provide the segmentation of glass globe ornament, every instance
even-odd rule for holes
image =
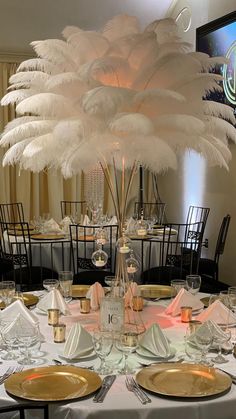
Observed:
[[[95,240],[98,245],[102,245],[102,246],[106,244],[108,240],[107,233],[104,229],[101,228],[100,230],[99,228],[95,235]]]
[[[138,260],[134,257],[133,251],[132,250],[130,256],[127,260],[126,258],[127,273],[130,275],[134,275],[140,269],[140,265]]]
[[[131,252],[132,248],[132,242],[124,233],[117,241],[116,248],[117,246],[117,251],[122,254],[127,254]]]
[[[143,237],[141,236],[146,236],[148,231],[148,224],[143,218],[143,216],[141,216],[141,217],[136,223],[136,227],[135,229],[137,236]]]
[[[107,264],[108,258],[108,257],[107,253],[100,248],[94,252],[93,253],[91,258],[92,262],[95,266],[99,268],[103,267]]]

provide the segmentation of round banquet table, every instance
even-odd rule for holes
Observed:
[[[153,394],[149,394],[152,402],[143,406],[135,395],[126,389],[124,375],[117,375],[117,379],[108,393],[103,403],[94,403],[92,395],[85,398],[62,402],[49,403],[49,419],[88,419],[92,418],[101,419],[174,419],[178,417],[182,419],[235,419],[236,395],[236,385],[233,384],[228,393],[212,398],[200,398],[193,400],[168,398]],[[142,319],[147,327],[156,322],[160,325],[166,335],[176,349],[176,360],[184,351],[184,336],[187,324],[180,323],[180,316],[175,317],[167,316],[164,311],[170,300],[160,300],[156,302],[150,301],[146,302],[142,314]],[[45,352],[45,356],[40,361],[42,365],[52,365],[55,358],[60,359],[64,344],[57,344],[53,342],[52,327],[47,325],[47,316],[39,313],[38,308],[33,308],[32,312],[38,316],[41,332],[45,340],[40,349]],[[73,300],[69,305],[71,312],[71,316],[62,316],[61,320],[67,325],[67,335],[71,326],[78,321],[88,330],[97,324],[99,320],[99,312],[92,312],[86,315],[81,315],[79,311],[79,300]],[[0,385],[0,406],[17,403],[5,390],[4,385]],[[224,370],[236,374],[236,361],[232,355],[228,355],[229,362],[221,365]],[[88,365],[98,365],[98,359],[94,357],[89,359],[75,362],[74,365],[82,367]],[[117,366],[121,355],[112,353],[107,359],[113,369]],[[4,361],[0,366],[0,375],[2,375],[10,365],[17,365],[16,361]],[[137,372],[140,367],[138,363],[141,358],[135,354],[130,357],[131,364],[137,367]],[[40,413],[33,411],[26,418],[41,418]],[[25,366],[24,369],[38,367],[35,363],[33,366]],[[13,418],[13,412],[8,417],[5,413],[4,418]],[[18,401],[27,403],[27,401],[18,399]],[[205,295],[199,294],[199,298]]]

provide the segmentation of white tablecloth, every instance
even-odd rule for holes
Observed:
[[[226,394],[216,398],[191,400],[177,400],[161,397],[157,395],[150,395],[153,402],[143,406],[137,399],[134,394],[127,391],[124,381],[125,376],[118,376],[115,382],[106,397],[104,402],[95,404],[90,396],[82,400],[69,401],[65,403],[50,403],[50,419],[88,419],[92,418],[101,419],[186,419],[235,419],[236,415],[236,385],[232,385],[230,391]],[[142,317],[147,327],[156,321],[162,327],[166,334],[177,349],[177,357],[182,353],[184,348],[183,341],[186,325],[180,322],[180,317],[173,318],[164,314],[165,307],[168,303],[168,300],[163,300],[155,303],[147,302],[142,313]],[[63,344],[57,344],[53,343],[52,328],[47,325],[47,316],[38,313],[40,323],[40,328],[45,338],[45,343],[42,344],[42,350],[45,351],[45,356],[42,362],[47,365],[52,363],[53,357],[58,359],[63,348]],[[73,323],[80,321],[83,326],[91,328],[98,323],[99,313],[97,312],[86,315],[81,315],[79,311],[79,302],[75,300],[70,305],[72,316],[63,317],[62,319],[67,325],[67,333]],[[236,374],[236,361],[232,355],[228,355],[229,362],[220,366],[226,370]],[[16,402],[5,392],[3,384],[0,387],[0,404],[2,405]],[[98,365],[98,359],[94,358],[86,361],[75,363],[79,366],[92,365]],[[4,372],[9,365],[16,364],[16,362],[5,361],[0,366],[0,374]],[[134,355],[131,361],[133,365],[137,365],[138,356]],[[119,360],[113,353],[110,358],[118,362]],[[32,418],[40,417],[32,413]],[[3,416],[12,418],[13,414],[9,416]],[[37,313],[36,308],[33,313]]]

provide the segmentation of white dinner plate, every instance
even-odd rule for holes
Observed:
[[[96,357],[96,354],[92,346],[84,355],[77,357],[73,358],[69,358],[63,355],[63,350],[58,350],[58,355],[60,358],[69,362],[72,361],[81,361],[94,358]]]
[[[170,352],[171,352],[169,356],[168,357],[164,357],[152,355],[149,351],[142,347],[138,347],[136,350],[136,353],[140,356],[146,358],[148,358],[154,360],[166,360],[170,359],[174,357],[176,353],[176,349],[174,347],[170,347]]]

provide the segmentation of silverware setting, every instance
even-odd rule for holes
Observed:
[[[222,369],[218,367],[217,368],[217,369],[223,372],[229,376],[232,380],[232,383],[235,384],[236,384],[236,375],[232,374],[229,372]]]
[[[1,377],[0,375],[0,385],[3,384],[6,379],[11,375],[17,372],[19,372],[23,370],[23,367],[9,367],[6,371]]]
[[[114,382],[116,378],[116,375],[108,375],[103,379],[102,386],[96,395],[94,396],[93,401],[94,402],[99,403],[103,402],[106,395]]]
[[[171,360],[167,361],[163,360],[165,359],[154,362],[142,362],[138,361],[139,365],[143,366],[144,367],[152,366],[153,365],[157,365],[163,363],[181,363],[186,359],[182,358],[177,359],[179,360]]]
[[[142,404],[146,404],[151,402],[151,400],[147,394],[141,389],[135,380],[132,376],[126,376],[125,382],[126,384],[127,389],[135,394]]]

